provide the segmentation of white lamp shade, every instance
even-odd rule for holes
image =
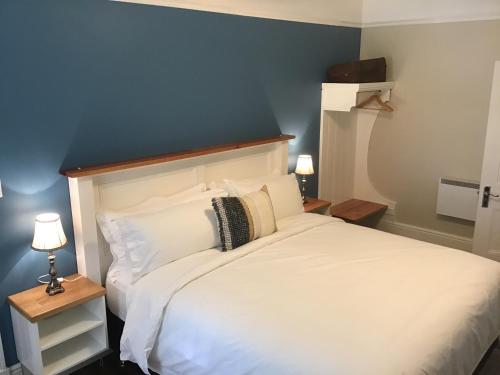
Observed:
[[[55,213],[45,213],[37,216],[35,220],[35,230],[32,245],[32,249],[39,251],[51,251],[62,247],[67,244],[67,240],[62,225],[59,214]]]
[[[295,171],[296,174],[305,175],[310,175],[314,174],[312,159],[311,155],[299,155],[297,161],[297,163]]]

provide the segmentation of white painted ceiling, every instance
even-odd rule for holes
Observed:
[[[119,1],[148,4],[200,10],[265,18],[277,19],[333,25],[354,26],[360,26],[362,14],[361,12],[363,0],[117,0]]]
[[[173,7],[257,17],[344,26],[365,27],[394,24],[430,23],[494,19],[500,19],[500,0],[115,0],[120,1]]]
[[[496,19],[500,19],[500,0],[364,0],[362,7],[362,26],[373,26],[395,24],[441,23],[446,22],[466,21]]]

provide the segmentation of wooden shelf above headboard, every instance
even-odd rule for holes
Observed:
[[[65,170],[59,172],[66,177],[74,178],[94,175],[124,170],[134,168],[148,166],[172,161],[207,155],[244,148],[279,142],[288,141],[296,137],[292,135],[283,134],[279,136],[263,138],[255,140],[230,143],[220,145],[204,147],[195,149],[141,158],[125,161]]]

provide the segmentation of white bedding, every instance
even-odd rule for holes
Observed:
[[[123,321],[126,321],[127,303],[127,294],[129,290],[133,285],[127,277],[121,277],[119,267],[111,265],[106,278],[106,299],[109,310]],[[163,272],[170,272],[174,275],[196,268],[202,264],[207,263],[219,257],[221,253],[216,249],[209,249],[181,259],[163,267]]]
[[[107,306],[112,313],[117,316],[123,321],[127,320],[126,319],[126,296],[127,292],[131,285],[131,284],[126,282],[122,279],[110,269],[108,272],[106,279],[106,302]]]
[[[493,341],[500,333],[500,264],[466,253],[345,223],[329,217],[311,214],[302,214],[279,223],[279,232],[226,253],[208,250],[163,266],[140,279],[127,293],[127,317],[121,344],[121,359],[137,362],[146,373],[148,367],[162,374],[384,374],[428,374],[451,375],[470,374]]]

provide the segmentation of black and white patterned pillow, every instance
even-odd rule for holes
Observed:
[[[232,250],[256,239],[271,234],[276,231],[276,226],[274,214],[270,198],[267,192],[261,190],[239,197],[222,197],[212,198],[212,205],[215,211],[218,223],[218,227],[222,246],[222,251]]]

